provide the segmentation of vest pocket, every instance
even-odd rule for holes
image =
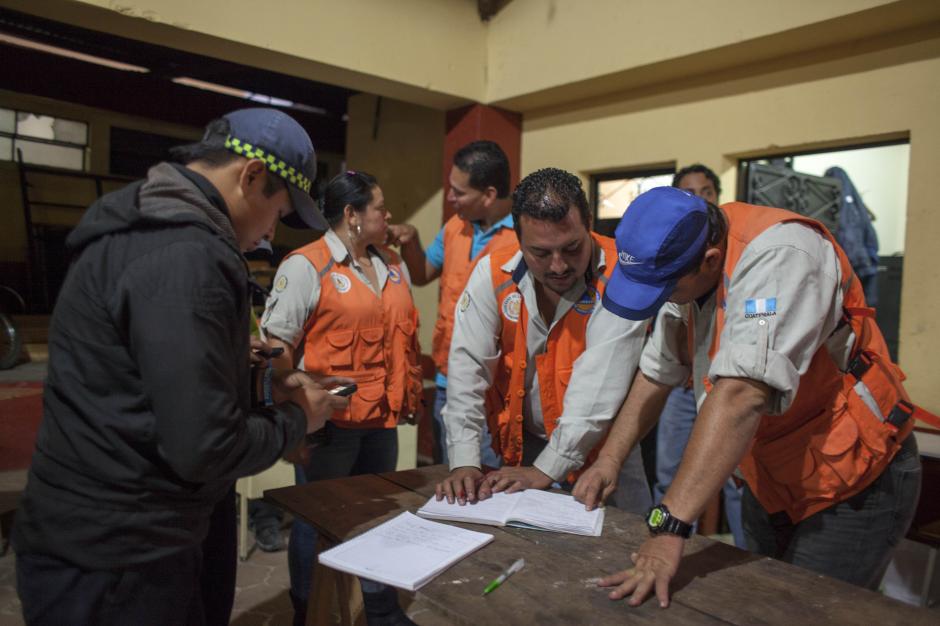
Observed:
[[[393,367],[389,369],[389,403],[392,411],[397,413],[399,417],[407,420],[411,414],[413,420],[417,418],[423,399],[423,377],[422,370],[418,363],[418,354],[417,345],[414,338],[416,327],[412,320],[399,320],[395,326],[395,333],[393,343]]]
[[[326,338],[331,348],[328,355],[329,365],[335,369],[347,369],[351,368],[353,364],[352,345],[355,334],[354,330],[344,330],[340,331],[333,331],[326,333]]]
[[[360,339],[358,348],[362,363],[366,365],[374,365],[384,363],[384,353],[383,348],[384,330],[381,326],[374,328],[367,328],[359,330],[359,335]]]
[[[357,391],[351,396],[348,412],[350,422],[361,422],[383,418],[388,414],[389,409],[386,400],[386,391],[384,379],[368,382],[359,382]]]
[[[845,494],[857,491],[856,487],[866,478],[879,455],[867,445],[861,436],[859,426],[851,413],[848,399],[840,392],[831,408],[827,409],[796,430],[767,443],[754,446],[753,455],[758,464],[774,482],[770,485],[751,485],[756,493],[769,486],[789,505],[794,502],[829,501],[840,501]]]

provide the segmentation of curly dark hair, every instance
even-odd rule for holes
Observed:
[[[672,187],[678,187],[682,179],[688,174],[699,173],[704,175],[713,185],[717,196],[721,195],[721,185],[720,180],[713,170],[702,164],[698,163],[680,169],[675,175],[672,182]]]
[[[469,185],[477,190],[483,191],[491,186],[496,189],[498,199],[508,197],[510,190],[510,168],[508,158],[499,145],[491,141],[482,140],[472,142],[464,146],[457,151],[453,160],[453,165],[463,172],[469,174]]]
[[[521,240],[521,216],[526,215],[533,219],[557,222],[563,220],[572,206],[576,207],[586,228],[591,229],[591,217],[586,196],[580,179],[571,173],[555,168],[544,168],[531,173],[522,180],[513,193],[511,210],[517,235]]]

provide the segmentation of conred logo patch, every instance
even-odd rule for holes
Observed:
[[[504,299],[501,307],[502,315],[508,320],[512,322],[517,322],[520,314],[522,297],[518,292],[513,292]]]
[[[331,272],[330,277],[336,289],[340,293],[347,293],[351,288],[351,281],[347,276],[335,272]]]
[[[599,295],[596,289],[589,286],[582,296],[573,306],[574,311],[583,315],[588,315],[593,312],[599,299]]]

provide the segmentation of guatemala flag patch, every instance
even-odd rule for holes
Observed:
[[[745,318],[776,316],[776,298],[756,298],[745,300]]]

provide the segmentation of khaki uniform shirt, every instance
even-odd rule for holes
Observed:
[[[585,350],[575,362],[563,404],[563,412],[545,448],[533,465],[556,481],[563,480],[568,473],[581,467],[591,449],[600,441],[620,407],[632,381],[644,340],[646,322],[632,322],[614,315],[597,303],[587,324]],[[500,352],[499,338],[503,322],[508,323],[499,310],[492,283],[490,259],[489,255],[481,258],[469,279],[464,293],[470,297],[467,308],[457,307],[448,366],[448,393],[443,415],[446,424],[448,451],[451,467],[480,466],[480,434],[485,422],[484,395],[491,385]],[[535,363],[535,356],[544,352],[549,332],[579,299],[587,288],[584,280],[579,280],[559,301],[551,324],[547,325],[539,313],[532,274],[527,272],[518,286],[529,315],[526,334],[528,362]],[[546,438],[540,402],[539,385],[535,367],[528,367],[526,373],[525,429],[542,439]],[[523,257],[519,251],[502,269],[512,272]],[[596,256],[596,269],[601,272],[605,265],[603,249]]]
[[[801,375],[806,372],[815,353],[825,343],[840,365],[844,366],[847,348],[854,339],[847,327],[833,335],[842,315],[841,270],[834,247],[815,230],[801,223],[789,222],[774,225],[758,236],[746,247],[727,286],[725,320],[718,351],[712,360],[709,355],[715,324],[716,297],[714,293],[702,303],[694,302],[684,305],[666,303],[658,314],[655,329],[641,356],[640,368],[645,375],[663,384],[682,385],[692,373],[699,407],[704,400],[706,375],[712,383],[723,377],[738,377],[763,382],[774,390],[768,414],[783,414],[795,398]],[[694,326],[693,372],[680,362],[680,325],[687,323],[690,309]]]

